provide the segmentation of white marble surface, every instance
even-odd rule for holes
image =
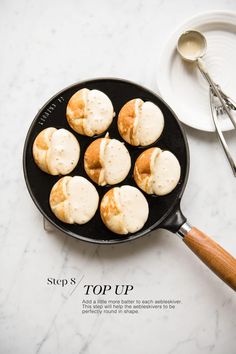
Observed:
[[[162,45],[176,26],[194,14],[209,10],[236,10],[236,0],[130,1],[27,1],[1,0],[0,5],[0,67],[1,89],[0,102],[1,130],[1,184],[0,293],[0,354],[55,353],[111,354],[124,353],[149,354],[164,353],[174,354],[201,353],[234,354],[236,350],[236,306],[234,293],[204,266],[185,246],[180,239],[166,231],[159,231],[132,243],[105,247],[84,243],[68,237],[54,230],[48,233],[43,230],[41,216],[31,200],[25,186],[22,170],[22,147],[27,130],[35,114],[48,98],[63,87],[82,79],[105,76],[113,76],[130,79],[156,90],[157,62]],[[236,226],[235,209],[236,182],[214,134],[203,133],[186,128],[192,157],[189,180],[182,202],[182,208],[191,223],[213,235],[214,239],[236,256]],[[183,304],[175,311],[145,312],[131,316],[123,315],[81,316],[82,285],[88,283],[117,284],[128,283],[135,285],[135,298],[180,298]],[[73,287],[51,287],[46,284],[47,277],[67,278],[75,276],[78,281],[83,277],[81,283],[73,293]],[[235,132],[227,134],[232,148],[236,153]]]

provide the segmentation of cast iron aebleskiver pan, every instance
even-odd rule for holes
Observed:
[[[23,161],[24,175],[29,192],[35,204],[46,219],[59,229],[69,235],[85,241],[103,244],[109,244],[129,241],[142,236],[157,228],[164,228],[180,235],[188,246],[219,276],[232,287],[236,290],[236,260],[218,245],[201,232],[187,224],[186,219],[180,210],[180,200],[187,182],[189,166],[189,151],[186,137],[182,127],[176,116],[169,106],[157,95],[139,85],[125,80],[108,78],[85,81],[75,84],[63,90],[50,99],[38,113],[32,123],[27,135],[24,148]],[[130,172],[126,179],[117,186],[127,184],[137,187],[132,176],[134,163],[139,154],[149,147],[156,146],[173,152],[179,160],[181,167],[181,176],[178,185],[170,194],[160,197],[145,194],[149,205],[149,217],[142,230],[136,233],[123,236],[118,235],[108,230],[102,222],[98,209],[93,219],[84,225],[72,225],[64,223],[57,219],[50,209],[49,202],[49,195],[52,187],[60,177],[50,175],[41,171],[34,162],[32,152],[32,147],[34,140],[39,132],[48,127],[65,128],[72,132],[79,141],[81,150],[79,163],[70,175],[80,175],[89,179],[85,172],[83,165],[83,159],[84,153],[89,144],[98,137],[86,137],[78,134],[71,129],[66,119],[66,106],[71,96],[78,90],[84,88],[102,90],[112,101],[116,116],[108,130],[110,137],[123,141],[118,131],[117,124],[117,116],[122,106],[131,99],[140,98],[146,101],[151,101],[159,106],[164,115],[165,125],[161,137],[153,144],[147,147],[134,147],[125,143],[131,157],[132,165]],[[99,187],[95,185],[101,198],[111,186]]]

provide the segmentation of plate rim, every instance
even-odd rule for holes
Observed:
[[[173,31],[172,31],[163,47],[162,47],[160,56],[158,62],[157,69],[158,67],[156,78],[156,84],[159,92],[163,99],[169,103],[172,107],[173,103],[170,99],[170,95],[166,93],[166,71],[162,70],[163,66],[164,59],[166,58],[166,53],[171,51],[172,44],[176,36],[184,30],[186,26],[190,23],[191,28],[191,22],[197,21],[199,20],[200,22],[207,19],[212,23],[221,21],[227,23],[236,27],[236,11],[215,10],[215,11],[200,12],[187,20],[183,22]],[[213,133],[217,132],[214,125],[212,129],[204,128],[194,123],[193,124],[184,118],[187,114],[182,115],[177,106],[173,106],[173,108],[177,115],[179,120],[185,125],[198,130]],[[234,129],[230,124],[228,128],[222,129],[222,131],[230,131]],[[228,17],[231,21],[227,21]]]

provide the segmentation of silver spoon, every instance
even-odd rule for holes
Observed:
[[[227,114],[236,129],[236,122],[224,100],[224,95],[219,88],[218,84],[215,84],[208,72],[204,62],[202,58],[206,53],[207,47],[207,43],[206,39],[203,34],[195,30],[190,30],[185,32],[179,37],[177,45],[177,50],[180,55],[185,61],[192,62],[196,62],[197,66],[201,72],[203,76],[209,84],[213,92],[218,98],[223,108]]]
[[[205,37],[199,32],[194,30],[190,30],[185,32],[179,37],[177,45],[177,50],[180,55],[185,61],[192,62],[196,62],[197,66],[205,79],[206,79],[210,86],[210,100],[211,110],[212,116],[219,139],[223,147],[228,160],[231,166],[234,175],[236,178],[236,165],[221,130],[217,119],[219,114],[226,113],[230,119],[234,127],[236,128],[236,121],[232,115],[230,110],[236,110],[236,105],[234,101],[223,92],[220,88],[221,87],[214,82],[208,72],[202,57],[206,54],[207,44]],[[216,106],[214,102],[214,97],[218,98],[222,106]]]

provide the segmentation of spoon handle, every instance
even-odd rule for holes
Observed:
[[[217,96],[222,105],[222,106],[230,119],[232,123],[236,130],[236,122],[234,118],[226,104],[225,101],[224,97],[221,94],[217,86],[212,79],[207,70],[204,62],[202,59],[198,58],[197,61],[197,65],[202,74],[209,84],[211,88],[215,95],[216,96]]]

